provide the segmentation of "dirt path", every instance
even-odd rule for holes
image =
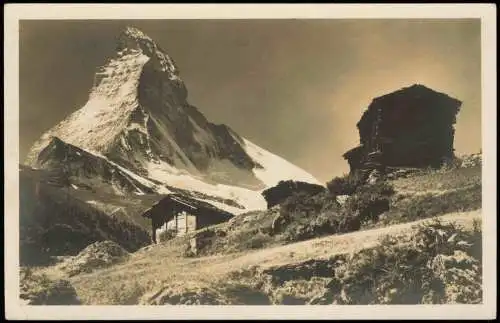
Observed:
[[[246,253],[225,263],[219,263],[207,267],[206,270],[213,271],[224,271],[226,272],[256,265],[266,267],[289,264],[304,261],[310,259],[315,259],[328,258],[333,255],[337,254],[354,252],[361,249],[369,248],[377,244],[380,237],[387,235],[392,235],[411,232],[413,226],[433,219],[431,218],[392,226],[367,230],[338,235],[334,235],[305,241]],[[471,212],[453,213],[436,217],[446,224],[452,222],[467,228],[472,228],[474,219],[481,219],[481,210],[476,210]]]
[[[392,226],[338,235],[334,235],[286,245],[246,252],[195,258],[185,258],[176,250],[177,246],[158,246],[137,254],[130,261],[87,274],[77,275],[69,279],[85,304],[110,304],[123,303],[122,297],[129,297],[139,290],[147,294],[159,292],[165,288],[184,290],[190,286],[194,288],[207,287],[215,282],[228,280],[229,273],[257,266],[264,269],[270,267],[297,263],[312,259],[321,259],[328,258],[336,254],[347,253],[374,246],[382,236],[411,232],[414,225],[431,220],[432,218]],[[474,219],[481,219],[481,209],[471,212],[453,213],[437,217],[444,223],[454,222],[467,228],[472,228]],[[51,267],[51,276],[55,277],[61,274]]]

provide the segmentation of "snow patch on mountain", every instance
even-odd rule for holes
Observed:
[[[263,166],[263,168],[254,168],[253,171],[256,177],[266,184],[266,186],[271,187],[277,185],[280,180],[290,180],[301,181],[315,184],[322,185],[319,181],[310,174],[280,157],[256,145],[247,139],[243,138],[246,153],[256,162]]]
[[[123,129],[127,127],[130,115],[139,105],[137,94],[140,75],[143,66],[150,58],[139,51],[133,51],[110,60],[108,64],[100,69],[96,74],[94,87],[89,95],[89,99],[86,104],[43,135],[33,146],[26,160],[27,164],[34,164],[38,154],[50,141],[51,137],[55,136],[68,143],[86,150],[101,152],[107,149]]]
[[[141,184],[147,187],[154,189],[157,193],[162,194],[168,194],[172,192],[162,185],[158,185],[149,180],[144,178],[125,168],[112,161],[107,157],[96,152],[86,151],[96,156],[104,159],[112,165],[114,166],[124,173],[128,175]],[[140,188],[136,187],[136,195],[143,195],[145,194]]]
[[[148,165],[148,178],[161,182],[167,185],[191,191],[198,192],[208,195],[232,200],[245,207],[245,211],[264,209],[268,206],[265,200],[259,191],[252,190],[239,187],[215,183],[213,184],[208,183],[199,178],[197,178],[191,174],[181,171],[172,167],[168,164],[164,162],[153,162]],[[218,203],[211,200],[205,200],[208,202],[226,210],[234,214],[234,212],[241,213],[242,210],[226,205],[220,206],[224,203]],[[230,207],[231,211],[226,208]]]

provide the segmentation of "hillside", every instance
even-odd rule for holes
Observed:
[[[417,172],[407,177],[390,180],[396,192],[391,198],[392,208],[380,217],[380,222],[368,222],[352,232],[335,234],[322,233],[324,236],[297,242],[284,239],[282,235],[268,235],[265,227],[273,223],[271,213],[279,212],[279,206],[267,211],[241,214],[229,222],[195,232],[191,235],[172,239],[163,243],[142,248],[117,264],[69,277],[58,265],[38,269],[38,273],[54,279],[64,278],[71,282],[83,304],[321,304],[476,303],[481,301],[481,205],[480,166]],[[193,252],[193,237],[203,238],[205,250],[199,249],[197,254]],[[433,280],[437,285],[427,286],[424,282]],[[454,278],[445,273],[452,271],[459,275]],[[393,267],[398,263],[403,267]]]
[[[20,261],[21,265],[43,265],[51,262],[55,256],[74,255],[90,244],[96,241],[111,240],[118,243],[130,251],[134,251],[150,243],[149,232],[136,223],[134,219],[118,214],[108,214],[74,196],[75,189],[66,187],[60,182],[65,179],[56,174],[43,171],[38,171],[27,168],[21,168],[20,174]]]
[[[98,270],[92,273],[73,276],[70,280],[84,304],[149,304],[159,303],[186,304],[197,301],[203,304],[270,304],[270,292],[276,293],[276,287],[267,292],[255,286],[263,283],[268,279],[281,280],[303,284],[303,287],[297,286],[288,289],[288,295],[297,298],[306,298],[303,303],[311,302],[312,296],[307,297],[301,289],[308,288],[307,284],[317,284],[315,292],[323,292],[333,277],[328,268],[334,265],[340,255],[357,254],[377,247],[380,239],[387,235],[402,241],[403,237],[410,240],[417,230],[414,226],[424,221],[420,221],[391,227],[310,240],[278,247],[249,252],[244,252],[198,258],[186,258],[178,244],[159,245],[137,252],[128,260],[112,267]],[[462,225],[464,234],[472,232],[475,224],[481,217],[480,211],[459,213],[440,217],[442,224]],[[54,279],[62,277],[63,273],[54,269],[47,269],[42,271]],[[463,231],[455,230],[445,233],[449,236]],[[272,277],[259,277],[266,274]],[[320,274],[321,267],[326,268]],[[477,260],[482,259],[475,254]],[[281,293],[287,294],[286,289]]]

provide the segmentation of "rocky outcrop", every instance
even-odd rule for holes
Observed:
[[[97,269],[104,268],[125,260],[129,257],[129,253],[119,245],[111,241],[102,241],[91,244],[81,251],[78,255],[65,259],[62,263],[58,265],[59,269],[65,272],[70,276],[77,275],[83,273],[89,273]]]
[[[216,290],[205,287],[195,287],[191,288],[181,287],[171,287],[163,289],[158,292],[151,294],[152,295],[147,294],[142,297],[139,304],[142,305],[226,305],[230,304],[226,298],[221,295]]]
[[[42,274],[35,274],[28,268],[21,268],[20,275],[20,297],[25,305],[80,305],[81,303],[74,288],[69,281],[63,279],[53,280]]]
[[[107,214],[80,200],[73,196],[71,190],[57,185],[61,179],[52,177],[52,173],[42,170],[24,168],[19,172],[20,180],[20,207],[19,214],[20,246],[20,265],[43,265],[51,262],[52,256],[75,255],[90,244],[97,241],[112,240],[120,244],[129,251],[134,251],[150,243],[150,237],[147,231],[126,218],[116,218]]]
[[[58,171],[64,175],[70,186],[72,184],[78,187],[97,187],[102,188],[108,185],[111,192],[117,194],[134,193],[138,194],[153,193],[154,191],[151,187],[144,184],[125,169],[110,161],[103,156],[97,156],[75,146],[67,143],[56,137],[53,137],[46,147],[39,154],[36,165],[44,170],[53,171]]]

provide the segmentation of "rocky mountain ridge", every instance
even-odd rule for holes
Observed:
[[[226,125],[212,123],[195,107],[187,101],[188,91],[172,58],[149,37],[135,28],[127,27],[119,37],[115,55],[102,67],[98,68],[87,103],[45,133],[33,145],[25,161],[27,166],[45,169],[66,168],[73,178],[108,185],[118,194],[145,194],[154,193],[165,194],[170,191],[167,186],[224,199],[231,199],[249,209],[265,208],[265,203],[259,192],[283,180],[291,179],[319,183],[314,177],[291,163],[261,148],[239,135]]]

